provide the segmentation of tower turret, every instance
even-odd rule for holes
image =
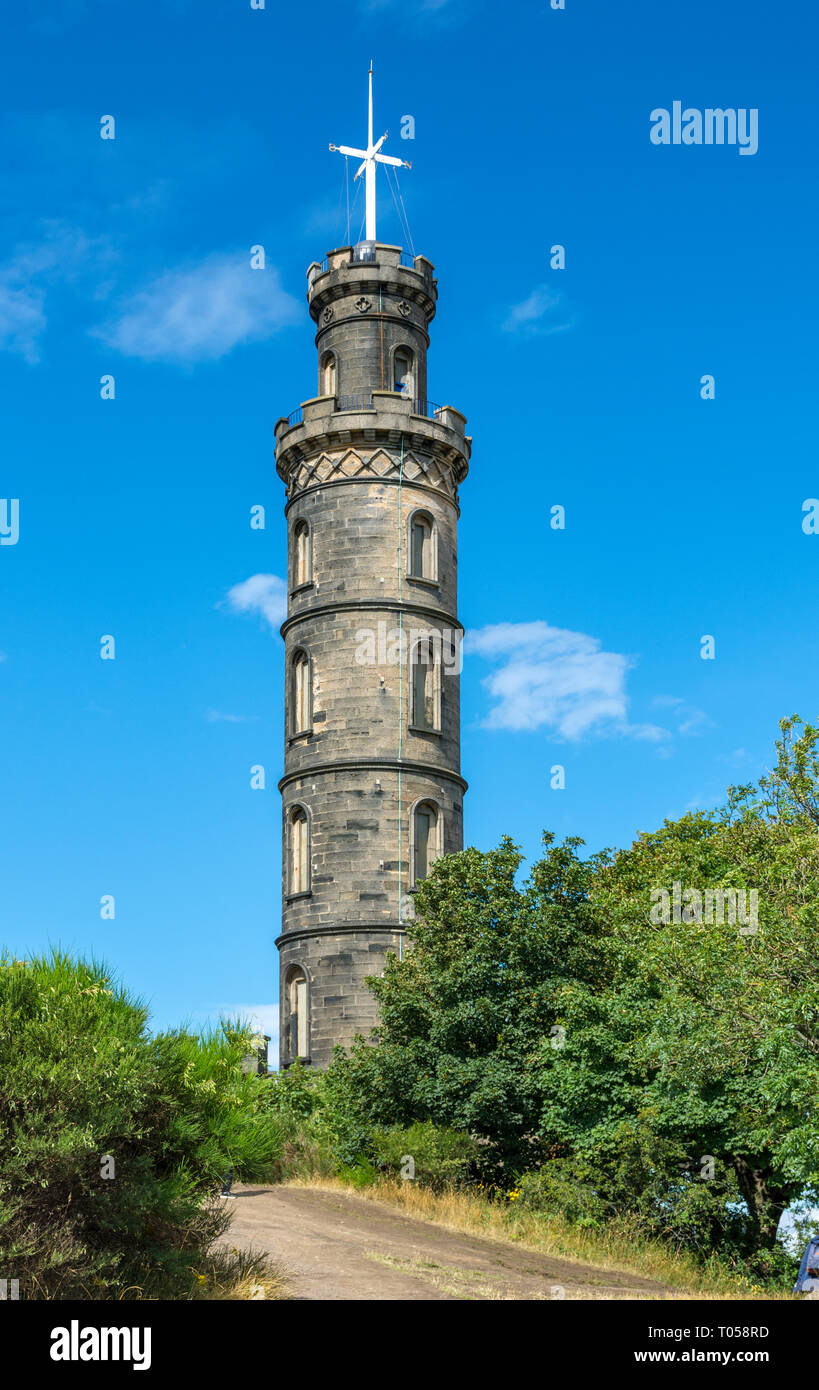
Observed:
[[[377,391],[399,392],[419,402],[426,402],[428,326],[435,313],[437,287],[431,263],[422,256],[408,257],[397,247],[362,242],[358,247],[331,252],[322,264],[314,263],[308,270],[310,312],[317,326],[316,341],[319,363],[318,395],[331,394],[347,399]]]

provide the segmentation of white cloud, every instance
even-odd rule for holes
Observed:
[[[695,706],[689,704],[681,697],[665,695],[659,695],[652,702],[657,707],[668,708],[677,724],[678,732],[684,735],[698,735],[705,729],[714,727],[714,722],[704,711]]]
[[[238,715],[213,709],[209,709],[206,714],[207,721],[212,723],[216,722],[239,723],[250,722],[251,717],[242,715]]]
[[[282,289],[276,268],[251,269],[248,252],[231,255],[214,255],[193,266],[165,273],[123,302],[119,315],[94,331],[105,343],[125,355],[180,364],[215,361],[239,345],[259,341],[300,319],[302,310],[296,300]]]
[[[40,361],[41,344],[47,325],[46,303],[48,291],[57,283],[72,283],[91,263],[98,267],[110,258],[110,249],[104,241],[90,239],[81,230],[58,221],[45,221],[41,241],[18,244],[9,260],[0,266],[0,349],[20,355],[32,365]]]
[[[519,730],[547,729],[559,738],[574,741],[590,733],[609,732],[658,743],[668,737],[668,731],[651,724],[629,724],[627,714],[626,674],[634,662],[625,655],[603,651],[599,640],[586,634],[555,628],[542,621],[527,623],[501,623],[467,633],[464,650],[504,664],[482,680],[494,703],[482,725],[487,728]]]
[[[0,349],[20,355],[31,364],[38,363],[40,356],[40,342],[46,326],[46,317],[44,309],[44,292],[39,289],[17,289],[5,279],[4,275],[0,272]]]
[[[574,318],[567,308],[563,294],[558,291],[553,291],[547,284],[535,288],[527,298],[518,304],[511,307],[503,326],[505,331],[513,333],[536,334],[551,334],[568,330],[573,326]]]
[[[273,631],[277,632],[287,613],[287,588],[285,582],[274,574],[257,574],[234,586],[228,591],[225,601],[232,611],[239,613],[258,613],[265,619]]]

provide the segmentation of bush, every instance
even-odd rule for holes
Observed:
[[[337,1161],[325,1103],[324,1074],[295,1063],[288,1068],[269,1078],[267,1085],[267,1104],[281,1141],[281,1149],[273,1174],[275,1181],[284,1181],[292,1177],[331,1176],[337,1171]]]
[[[437,1191],[462,1184],[468,1179],[479,1154],[479,1143],[467,1133],[437,1126],[426,1120],[404,1127],[375,1128],[372,1133],[371,1145],[375,1160],[380,1170],[391,1177],[412,1178]]]
[[[54,955],[29,961],[0,960],[0,1273],[20,1280],[21,1296],[54,1298],[189,1297],[196,1289],[210,1247],[229,1220],[215,1193],[229,1167],[237,1179],[257,1180],[267,1176],[282,1147],[274,1121],[264,1104],[265,1080],[241,1072],[249,1035],[236,1025],[201,1038],[177,1032],[151,1037],[146,1030],[147,1010],[116,984],[104,966]]]
[[[555,1160],[536,1170],[521,1175],[517,1182],[519,1205],[534,1211],[557,1215],[578,1226],[589,1228],[600,1228],[607,1217],[606,1203],[599,1192],[589,1181],[584,1181],[575,1166]]]
[[[379,1176],[378,1170],[371,1160],[363,1156],[359,1156],[353,1164],[338,1164],[335,1175],[342,1181],[351,1185],[356,1188],[361,1188],[373,1185]]]

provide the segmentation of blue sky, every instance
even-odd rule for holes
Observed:
[[[401,180],[415,247],[436,263],[440,295],[429,362],[429,396],[464,410],[474,439],[472,471],[461,492],[460,611],[473,637],[462,685],[466,841],[487,849],[508,832],[535,856],[542,829],[584,836],[591,849],[623,843],[765,769],[782,714],[818,715],[815,608],[819,537],[803,533],[803,502],[819,494],[819,468],[808,412],[816,375],[814,17],[806,6],[733,0],[670,6],[590,0],[493,5],[470,0],[292,5],[144,0],[137,13],[110,0],[53,0],[4,20],[0,290],[0,498],[20,499],[19,541],[0,546],[0,659],[2,941],[18,955],[53,944],[107,958],[165,1025],[244,1007],[271,1023],[276,996],[283,682],[275,581],[245,612],[230,594],[255,576],[284,574],[283,490],[273,468],[273,423],[315,392],[315,350],[304,298],[306,265],[346,239],[339,208],[343,161],[326,146],[363,140],[367,62],[376,64],[376,126],[414,167]],[[682,104],[759,110],[759,148],[652,145],[650,112]],[[402,240],[386,186],[380,189],[379,236]],[[249,271],[250,246],[265,246],[266,270]],[[251,765],[266,767],[267,790],[250,791]],[[102,635],[116,637],[116,661],[99,659]],[[116,140],[99,139],[101,116],[115,116]],[[566,269],[550,269],[549,248],[565,245]],[[250,529],[250,507],[266,507],[266,529]],[[550,767],[565,766],[566,789],[550,789]],[[715,636],[716,660],[700,659],[702,635]],[[415,141],[398,138],[404,115],[415,116]],[[115,895],[115,920],[100,918],[102,895]],[[552,506],[566,507],[565,531],[550,528]],[[99,398],[104,374],[115,376],[115,400]],[[715,376],[715,400],[700,399],[703,375]]]

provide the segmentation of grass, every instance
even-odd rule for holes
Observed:
[[[201,1270],[196,1272],[197,1290],[191,1296],[191,1300],[228,1301],[284,1300],[289,1297],[286,1279],[282,1271],[270,1261],[266,1255],[222,1246],[211,1251]]]
[[[285,1274],[263,1254],[217,1244],[190,1270],[192,1278],[189,1292],[180,1294],[178,1285],[171,1290],[163,1280],[132,1285],[117,1294],[100,1292],[99,1281],[92,1280],[82,1296],[91,1301],[223,1301],[284,1300],[290,1297]],[[60,1301],[59,1296],[34,1277],[25,1293],[27,1298],[48,1301]],[[73,1297],[79,1296],[75,1288]]]
[[[665,1297],[676,1299],[741,1300],[790,1300],[796,1296],[786,1292],[773,1292],[713,1261],[702,1267],[689,1254],[675,1252],[658,1242],[648,1240],[613,1223],[604,1229],[584,1229],[559,1217],[509,1205],[505,1207],[465,1191],[434,1192],[415,1183],[380,1179],[364,1187],[333,1178],[302,1176],[290,1179],[286,1185],[352,1192],[366,1200],[398,1208],[417,1219],[433,1222],[451,1230],[511,1243],[545,1255],[572,1260],[604,1270],[655,1280],[667,1290]]]
[[[372,1251],[367,1257],[390,1268],[440,1289],[448,1295],[463,1301],[511,1301],[514,1296],[503,1291],[502,1282],[486,1273],[450,1265],[442,1265],[435,1262],[405,1257],[388,1256]]]

